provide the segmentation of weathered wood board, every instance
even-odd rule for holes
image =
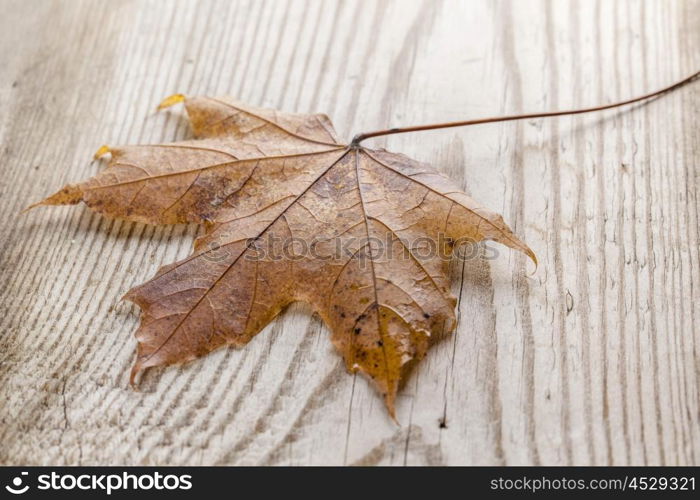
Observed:
[[[700,84],[696,83],[643,106],[593,115],[492,125],[383,138],[370,142],[434,164],[490,209],[497,210],[538,255],[541,263],[534,275],[523,258],[497,246],[497,255],[454,263],[454,292],[459,298],[460,323],[456,334],[433,348],[407,381],[398,399],[399,427],[388,418],[381,400],[363,378],[347,375],[322,323],[302,306],[294,306],[242,350],[222,350],[187,366],[147,372],[137,393],[127,385],[139,310],[119,299],[127,290],[151,277],[159,266],[188,255],[196,227],[157,228],[105,219],[81,207],[43,208],[18,216],[22,207],[102,168],[89,157],[102,144],[165,142],[190,136],[182,111],[153,112],[160,98],[173,93],[230,95],[255,105],[302,112],[326,111],[343,137],[379,128],[608,103],[661,87],[700,68],[700,3],[696,1],[307,1],[193,2],[0,0],[0,444],[1,464],[700,464],[700,203]]]

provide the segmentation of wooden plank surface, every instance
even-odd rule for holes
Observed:
[[[155,114],[154,106],[169,93],[230,95],[253,104],[300,112],[323,111],[330,115],[342,137],[379,128],[607,103],[661,87],[700,68],[700,3],[696,1],[313,1],[181,1],[177,2],[0,0],[0,214],[0,464],[700,464],[700,261],[699,257],[700,83],[644,105],[618,112],[397,136],[370,142],[433,164],[489,208],[499,211],[541,259],[535,274],[521,257],[493,244],[483,258],[454,263],[454,293],[460,298],[458,332],[432,349],[410,377],[398,398],[399,427],[389,419],[380,399],[364,379],[347,374],[323,324],[303,306],[294,306],[242,350],[221,350],[187,366],[148,371],[137,393],[127,386],[139,310],[119,299],[129,288],[150,278],[161,265],[188,255],[196,227],[157,228],[105,219],[81,206],[41,209],[19,217],[19,210],[64,185],[93,175],[101,166],[89,157],[102,144],[163,142],[190,137],[182,110]]]

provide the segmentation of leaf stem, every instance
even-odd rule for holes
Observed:
[[[356,146],[365,140],[374,137],[405,133],[465,126],[489,123],[501,122],[526,119],[550,117],[579,114],[609,109],[626,105],[653,98],[682,86],[690,82],[700,76],[700,70],[684,79],[657,91],[627,100],[618,102],[612,104],[580,109],[504,116],[485,118],[463,121],[451,122],[399,128],[394,128],[363,133],[356,135],[352,141],[351,146]]]

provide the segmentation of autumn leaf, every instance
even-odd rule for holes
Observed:
[[[196,240],[193,255],[160,269],[154,278],[125,295],[142,309],[141,324],[137,331],[138,349],[131,380],[144,368],[188,362],[224,345],[244,346],[289,304],[298,300],[308,303],[327,325],[350,373],[361,372],[373,380],[393,417],[395,396],[408,366],[425,355],[433,337],[455,330],[455,298],[451,295],[448,274],[449,259],[461,243],[493,240],[523,252],[535,261],[534,253],[512,233],[501,217],[470,199],[456,184],[427,165],[399,154],[340,143],[328,117],[318,114],[293,114],[253,107],[225,98],[172,96],[162,106],[184,101],[196,139],[168,144],[103,148],[98,153],[112,153],[108,168],[85,182],[67,186],[38,204],[43,205],[86,203],[91,209],[107,216],[151,224],[206,223],[206,233]]]

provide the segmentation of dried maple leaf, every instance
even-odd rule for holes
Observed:
[[[206,234],[196,240],[193,255],[160,269],[154,278],[125,295],[144,311],[137,333],[138,353],[131,380],[143,368],[189,361],[227,344],[243,346],[292,301],[308,302],[330,328],[334,345],[342,353],[348,370],[368,374],[383,395],[392,416],[395,397],[405,364],[424,357],[432,335],[455,329],[455,298],[450,294],[447,273],[452,242],[491,239],[534,256],[497,215],[474,202],[458,186],[428,166],[402,155],[339,143],[330,121],[325,115],[284,113],[254,108],[231,100],[196,97],[184,99],[196,139],[169,144],[110,148],[112,157],[108,168],[85,182],[68,186],[43,201],[42,205],[85,203],[94,210],[108,216],[152,224],[207,223]],[[422,241],[439,243],[442,248],[415,250]]]
[[[455,298],[450,294],[447,270],[450,256],[462,241],[494,240],[536,259],[532,251],[515,236],[500,216],[484,208],[463,193],[457,185],[427,165],[400,154],[363,148],[359,142],[367,137],[414,130],[571,113],[565,112],[509,117],[382,131],[357,136],[350,145],[339,142],[329,118],[318,114],[293,114],[254,108],[233,100],[175,95],[165,100],[161,108],[184,100],[196,139],[171,144],[101,148],[98,154],[112,152],[108,168],[85,182],[68,186],[36,205],[85,204],[103,215],[151,224],[205,223],[207,232],[196,240],[192,256],[161,268],[154,278],[125,295],[142,309],[141,324],[137,331],[138,350],[130,381],[144,368],[190,361],[224,345],[243,346],[291,302],[302,301],[311,305],[329,327],[334,345],[342,353],[348,370],[369,375],[381,393],[393,418],[396,392],[408,365],[424,356],[434,336],[455,329]]]

